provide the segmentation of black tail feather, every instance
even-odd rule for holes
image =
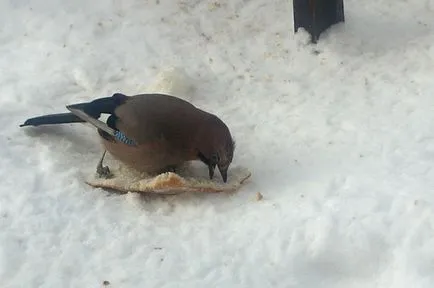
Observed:
[[[84,122],[83,120],[71,113],[60,113],[56,114],[52,114],[31,118],[27,119],[24,123],[20,125],[20,127],[27,126],[34,126],[45,125],[56,124],[73,123],[77,123]]]
[[[120,93],[117,93],[110,97],[99,98],[94,100],[90,102],[75,104],[68,106],[69,107],[81,110],[93,118],[98,119],[102,113],[107,114],[114,114],[114,111],[117,107],[125,102],[128,97]],[[50,124],[78,123],[86,122],[72,113],[58,113],[31,118],[26,120],[20,127],[27,126],[52,125]]]

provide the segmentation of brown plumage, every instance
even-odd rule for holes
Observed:
[[[129,96],[117,93],[110,97],[100,98],[88,103],[83,103],[67,106],[70,111],[79,110],[96,119],[103,113],[110,114],[105,127],[97,126],[104,147],[113,157],[136,170],[151,173],[158,173],[167,171],[187,161],[200,160],[208,166],[210,178],[213,178],[214,171],[217,166],[224,181],[227,182],[227,170],[233,159],[234,143],[230,131],[223,121],[216,116],[198,108],[186,101],[173,96],[161,94],[144,94]],[[38,117],[29,119],[21,126],[84,122],[87,118],[79,117],[72,113],[63,113]],[[112,130],[121,132],[128,140],[134,142],[134,145],[129,145],[114,135]]]

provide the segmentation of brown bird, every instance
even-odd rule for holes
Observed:
[[[106,150],[114,157],[128,166],[142,172],[153,173],[160,173],[173,170],[178,166],[188,161],[199,160],[208,166],[210,179],[213,178],[215,167],[217,166],[224,182],[227,182],[227,172],[233,158],[235,144],[228,128],[224,122],[216,116],[200,109],[185,100],[173,96],[162,94],[144,94],[129,96],[116,92],[113,96],[101,98],[88,102],[66,106],[72,112],[46,115],[28,119],[21,126],[33,126],[68,123],[89,122],[95,126],[105,149],[96,171],[102,176],[109,174],[108,167],[102,167],[102,163]],[[98,119],[101,114],[109,114],[106,124]]]

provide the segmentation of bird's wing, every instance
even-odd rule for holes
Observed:
[[[70,106],[67,106],[67,109],[72,113],[81,119],[87,122],[104,131],[118,140],[128,145],[134,146],[137,144],[133,141],[135,140],[130,139],[124,134],[120,131],[115,130],[110,127],[105,123],[101,121],[90,116],[83,111],[79,109],[74,108]]]

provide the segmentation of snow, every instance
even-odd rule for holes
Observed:
[[[346,22],[327,31],[316,46],[309,45],[307,32],[292,33],[292,1],[238,0],[199,1],[139,0],[112,1],[106,0],[2,0],[0,5],[0,120],[2,124],[0,158],[0,281],[1,287],[102,287],[105,280],[113,287],[432,287],[434,263],[434,114],[432,110],[434,102],[434,0],[345,0]],[[94,129],[78,124],[31,128],[18,128],[25,119],[33,116],[64,111],[65,105],[122,92],[130,95],[156,89],[175,89],[194,104],[218,115],[228,124],[237,142],[234,163],[251,168],[253,178],[236,194],[157,197],[134,194],[118,195],[87,186],[83,180],[94,170],[102,151]],[[262,193],[264,200],[255,201],[256,192]]]

